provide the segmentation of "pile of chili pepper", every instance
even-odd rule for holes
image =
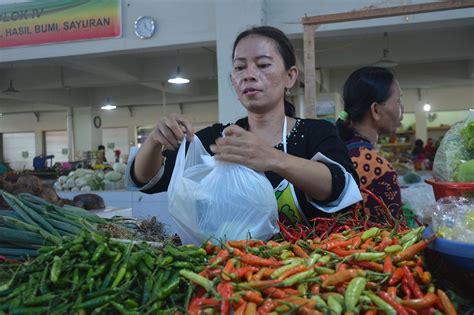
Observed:
[[[82,231],[77,238],[64,240],[61,245],[41,247],[40,254],[36,259],[20,264],[16,264],[6,261],[0,262],[0,314],[67,314],[71,313],[84,314],[156,314],[158,310],[167,311],[171,314],[177,312],[185,313],[183,307],[189,285],[178,272],[184,268],[194,272],[202,270],[206,260],[206,251],[202,248],[191,246],[183,246],[177,247],[169,245],[162,249],[152,248],[145,243],[123,243],[98,234]]]
[[[435,237],[425,240],[421,238],[424,227],[401,232],[373,227],[363,231],[348,230],[340,233],[334,233],[325,239],[317,238],[296,241],[292,243],[287,241],[280,242],[251,240],[243,241],[229,241],[219,246],[208,244],[206,249],[210,257],[206,268],[200,272],[181,270],[180,274],[191,282],[192,295],[185,303],[188,314],[239,314],[376,314],[380,312],[387,314],[433,314],[437,313],[456,314],[455,308],[445,293],[432,282],[430,272],[424,270],[424,266],[420,253]]]

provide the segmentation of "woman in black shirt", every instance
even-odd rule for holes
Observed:
[[[344,145],[338,137],[334,126],[324,121],[309,119],[299,119],[294,117],[294,106],[285,99],[285,94],[295,83],[298,75],[293,48],[287,37],[277,28],[263,26],[250,29],[241,33],[234,42],[232,80],[233,85],[241,103],[247,110],[248,116],[230,125],[216,124],[196,133],[206,150],[218,160],[242,164],[257,171],[265,172],[266,176],[274,187],[281,219],[288,223],[308,223],[311,218],[335,212],[361,200],[356,181],[357,177]],[[160,120],[137,154],[131,154],[131,180],[146,193],[153,193],[167,190],[173,169],[179,143],[185,137],[191,142],[194,133],[191,123],[180,115],[173,114]]]

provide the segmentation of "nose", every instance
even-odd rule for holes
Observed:
[[[255,81],[256,79],[256,67],[253,65],[249,65],[244,71],[244,81],[248,82],[249,81]]]

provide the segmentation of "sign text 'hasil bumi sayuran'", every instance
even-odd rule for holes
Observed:
[[[0,0],[0,48],[19,46],[43,44],[121,36],[121,0]]]

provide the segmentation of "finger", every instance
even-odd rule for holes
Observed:
[[[172,138],[165,136],[159,129],[156,136],[156,137],[159,143],[161,143],[166,149],[170,150],[174,150],[178,148],[179,144],[176,140],[175,138],[171,137]]]
[[[245,145],[245,141],[241,138],[238,137],[234,135],[231,136],[218,138],[215,143],[219,146],[243,146]]]
[[[223,132],[226,137],[229,136],[235,135],[236,136],[241,136],[249,132],[237,125],[230,125],[230,126],[224,129]]]
[[[177,141],[181,141],[184,137],[184,133],[182,128],[179,123],[176,116],[173,115],[166,118],[165,117],[164,123],[167,128],[172,132],[173,136]]]
[[[239,155],[232,154],[226,153],[218,153],[220,154],[216,154],[215,157],[217,160],[225,162],[234,163],[245,165],[245,163],[246,159]]]
[[[186,133],[186,137],[187,141],[191,142],[193,138],[194,134],[194,129],[191,122],[187,119],[183,117],[179,116],[178,116],[177,120],[184,128],[184,132]]]
[[[159,136],[161,136],[164,142],[166,141],[173,148],[177,148],[182,138],[176,138],[176,136],[172,130],[166,125],[160,125],[158,131]]]

